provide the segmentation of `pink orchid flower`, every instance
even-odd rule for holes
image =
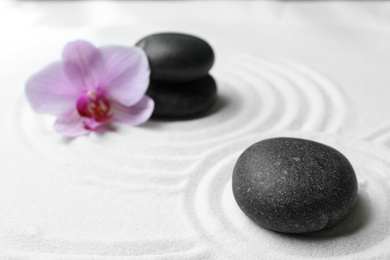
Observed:
[[[81,40],[66,44],[62,54],[62,61],[56,62],[50,65],[31,77],[26,84],[27,98],[36,112],[51,114],[58,117],[53,128],[58,132],[68,136],[76,136],[86,134],[98,128],[109,120],[132,125],[138,125],[147,121],[150,117],[154,108],[154,103],[152,99],[145,95],[149,82],[150,69],[146,55],[140,48],[132,47],[109,46],[100,48],[94,47],[91,43]]]

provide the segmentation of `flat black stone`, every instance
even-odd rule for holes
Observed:
[[[213,78],[209,75],[201,79],[191,82],[176,84],[151,80],[147,93],[155,102],[155,108],[151,118],[172,119],[180,119],[191,118],[200,116],[209,110],[215,102],[217,94],[217,87]]]
[[[342,221],[351,211],[354,207],[357,199],[357,181],[355,173],[348,159],[338,151],[326,145],[312,141],[294,138],[274,138],[258,142],[246,149],[239,158],[234,168],[232,184],[234,197],[239,206],[247,216],[261,226],[275,231],[287,233],[302,233],[315,231],[330,227]]]
[[[176,33],[161,33],[148,36],[140,40],[136,45],[144,50],[149,60],[151,71],[151,78],[155,80],[171,82],[184,82],[199,79],[207,75],[214,62],[214,53],[210,45],[203,40],[197,37],[189,35]]]

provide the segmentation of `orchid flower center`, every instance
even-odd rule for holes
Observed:
[[[84,117],[91,118],[88,121],[84,122],[84,127],[89,130],[93,130],[110,119],[113,115],[109,115],[110,109],[110,105],[109,101],[105,97],[103,91],[98,89],[94,90],[90,90],[86,93],[81,96],[77,101],[77,109],[79,114]]]

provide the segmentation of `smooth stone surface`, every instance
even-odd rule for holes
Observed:
[[[172,33],[161,33],[148,36],[140,40],[136,45],[137,46],[143,48],[148,57],[151,69],[151,79],[170,82],[185,82],[199,79],[207,75],[214,62],[214,53],[210,45],[203,40],[194,36],[184,34]]]
[[[274,138],[258,142],[246,149],[239,158],[234,168],[232,184],[234,196],[239,206],[247,216],[261,226],[275,231],[287,233],[302,233],[315,231],[330,227],[338,223],[346,217],[354,207],[357,199],[357,181],[355,173],[350,163],[346,157],[336,150],[323,144],[308,140],[292,138]]]
[[[152,117],[155,118],[179,119],[196,117],[201,115],[208,111],[214,105],[217,95],[217,87],[214,79],[209,75],[199,80],[186,83],[177,84],[155,81],[151,80],[147,93],[155,102],[155,108]]]

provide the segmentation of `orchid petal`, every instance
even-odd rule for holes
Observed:
[[[98,121],[99,120],[95,120],[97,119],[93,117],[86,121],[83,121],[83,124],[86,129],[91,130],[95,130],[102,125],[112,118],[112,115],[108,115],[110,116],[107,116]]]
[[[99,50],[90,43],[88,42],[79,40],[67,44],[64,49],[62,54],[64,63],[64,69],[65,73],[69,79],[75,85],[86,90],[92,89],[96,87],[100,84],[100,78],[102,73],[104,69],[104,65],[102,56]]]
[[[146,91],[149,84],[150,69],[146,54],[139,48],[135,47],[132,48],[116,46],[108,46],[100,49],[105,65],[105,72],[102,78],[101,85],[105,90],[107,97],[112,100],[115,100],[125,106],[131,106],[137,103],[142,98]]]
[[[91,118],[93,115],[93,114],[90,110],[88,106],[88,102],[90,98],[87,94],[83,94],[85,95],[82,95],[78,98],[76,106],[79,114],[82,116]]]
[[[80,90],[69,82],[63,71],[61,61],[50,65],[31,77],[26,84],[26,93],[29,101],[34,110],[41,113],[46,113],[58,116],[68,113],[70,110],[74,109]]]
[[[132,106],[128,107],[122,105],[122,104],[115,102],[112,103],[113,120],[117,122],[124,123],[132,125],[138,125],[143,123],[147,121],[150,117],[153,111],[154,107],[154,101],[150,98],[148,96],[144,96],[139,102]]]
[[[74,137],[87,134],[89,130],[85,128],[83,122],[85,119],[78,114],[77,110],[74,109],[74,110],[69,113],[68,114],[61,117],[58,117],[54,125],[55,132],[56,131],[70,137]]]

